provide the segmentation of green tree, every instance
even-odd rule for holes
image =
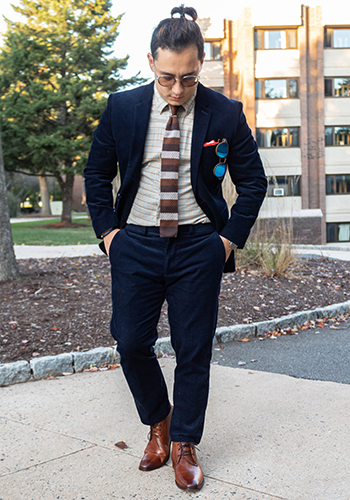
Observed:
[[[20,7],[12,7],[22,15],[25,22],[12,22],[6,18],[7,29],[0,55],[0,113],[5,164],[7,170],[42,176],[55,176],[62,190],[63,208],[62,221],[71,221],[72,195],[74,176],[82,173],[91,143],[93,132],[105,106],[107,95],[129,85],[144,81],[136,76],[128,80],[120,78],[120,70],[126,67],[128,57],[121,59],[111,57],[113,45],[117,37],[121,16],[113,17],[110,12],[111,0],[21,0]]]

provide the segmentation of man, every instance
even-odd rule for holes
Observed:
[[[216,325],[220,285],[222,271],[234,271],[234,247],[243,248],[266,192],[266,180],[255,142],[248,127],[240,104],[202,86],[199,79],[204,57],[204,44],[195,9],[182,7],[172,9],[172,18],[161,21],[153,33],[148,59],[156,81],[133,90],[111,95],[95,135],[85,173],[87,199],[96,235],[103,238],[102,244],[111,261],[113,314],[110,331],[117,342],[123,371],[134,398],[141,421],[150,427],[150,438],[139,466],[140,470],[147,471],[161,467],[169,459],[171,442],[176,485],[183,489],[198,490],[203,486],[203,473],[196,456],[195,446],[201,439],[208,396],[211,349]],[[157,336],[157,325],[162,305],[167,300],[171,339],[176,355],[173,407],[169,403],[166,385],[153,349]],[[238,197],[229,216],[227,206],[222,196],[221,184],[227,169],[236,187]],[[117,172],[117,161],[119,165],[121,184],[114,208],[111,183]]]

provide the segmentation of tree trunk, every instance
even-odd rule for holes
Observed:
[[[1,135],[0,137],[0,281],[6,281],[15,279],[19,277],[19,273],[15,256],[9,214],[6,187],[5,177],[1,141]]]
[[[65,181],[60,183],[60,185],[62,192],[62,197],[63,205],[61,221],[70,223],[72,222],[72,218],[71,214],[72,210],[72,200],[73,190],[74,178],[74,174],[68,172],[65,176]]]
[[[41,210],[41,215],[46,216],[50,216],[51,214],[50,201],[49,197],[49,193],[47,185],[47,178],[44,176],[39,176],[39,182],[41,198],[42,205]]]

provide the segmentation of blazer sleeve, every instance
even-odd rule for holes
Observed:
[[[258,151],[257,145],[252,135],[244,114],[242,108],[242,104],[238,103],[240,107],[238,118],[237,126],[229,145],[228,166],[229,172],[232,180],[235,185],[238,196],[235,203],[231,208],[229,219],[220,234],[229,240],[237,244],[239,248],[243,248],[252,227],[257,217],[265,196],[267,187],[267,182],[262,163]]]
[[[118,170],[118,161],[115,142],[112,131],[111,120],[112,94],[108,100],[107,106],[94,133],[93,141],[86,166],[84,170],[85,186],[87,202],[96,236],[100,238],[103,232],[112,227],[118,227],[118,222],[116,218],[113,201],[112,181],[116,177]]]

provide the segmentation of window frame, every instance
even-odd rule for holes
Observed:
[[[350,225],[350,221],[348,222],[337,222],[327,223],[326,226],[327,239],[327,243],[337,242],[342,243],[346,243],[350,241],[350,235],[348,240],[339,240],[339,226],[346,225]],[[328,238],[332,230],[336,236],[336,238],[332,239]]]
[[[338,31],[343,30],[350,31],[350,25],[346,25],[342,26],[325,26],[324,29],[324,48],[327,49],[346,49],[350,48],[350,43],[349,41],[349,46],[343,47],[335,47],[334,44],[334,31]]]
[[[204,61],[204,62],[209,61],[221,61],[223,60],[222,49],[222,40],[220,39],[210,39],[204,41],[204,44],[210,44],[210,58],[207,58],[207,54],[204,48],[204,51],[206,55]],[[219,44],[220,46],[220,58],[213,58],[213,44]]]
[[[301,175],[294,176],[292,175],[280,176],[282,175],[271,175],[273,176],[268,176],[267,198],[279,198],[279,196],[275,196],[272,189],[279,188],[277,179],[284,179],[287,181],[283,183],[288,185],[288,192],[283,195],[283,197],[301,197]],[[294,193],[293,186],[293,180],[297,187],[297,193]],[[272,192],[270,194],[270,186]]]
[[[255,79],[255,99],[258,100],[268,100],[289,99],[298,99],[299,97],[299,78],[284,78],[280,77],[282,78],[261,78]],[[285,80],[286,82],[286,89],[287,97],[275,97],[277,98],[266,97],[265,92],[265,87],[264,83],[267,81],[271,81],[272,80]],[[296,97],[292,97],[288,95],[289,93],[289,82],[292,81],[296,81],[297,90],[296,93]],[[257,88],[257,84],[259,83],[262,82],[262,89],[263,97],[258,97]]]
[[[298,49],[298,32],[297,28],[254,28],[254,50],[292,50]],[[270,48],[265,48],[265,44],[264,35],[265,32],[285,32],[286,42],[286,47]],[[295,32],[295,46],[290,46],[288,32]],[[263,46],[259,47],[260,43],[259,42],[259,36],[261,32],[263,34],[261,39]]]
[[[327,98],[337,98],[335,99],[341,98],[339,99],[346,98],[350,98],[350,76],[346,77],[324,77],[324,85],[325,93],[324,97]],[[341,79],[347,79],[349,80],[349,84],[348,95],[342,96],[336,95],[335,93],[335,89],[334,80],[338,80]],[[332,93],[332,95],[328,95],[326,94],[327,86],[326,81],[331,81]]]
[[[349,139],[349,143],[347,144],[336,144],[336,134],[335,129],[340,128],[348,128],[349,130],[349,135],[350,133],[350,125],[333,125],[331,126],[325,125],[325,147],[350,147],[350,137]],[[327,139],[327,129],[332,129],[332,144],[327,144],[326,137]]]
[[[348,174],[327,174],[326,177],[326,195],[328,196],[341,195],[350,195],[350,173]],[[342,181],[337,181],[337,177],[348,177],[348,179],[344,179],[343,182],[349,183],[349,191],[347,192],[334,191],[330,192],[328,188],[329,183],[328,182],[331,178],[332,182],[333,186],[335,186],[337,189],[338,183]]]
[[[292,148],[296,148],[300,147],[300,127],[257,127],[256,130],[256,140],[260,149],[279,149]],[[267,141],[266,140],[266,131],[269,130],[285,130],[283,129],[287,129],[287,141],[288,145],[286,146],[266,146]],[[298,131],[298,144],[296,145],[291,145],[291,135],[290,130],[292,129],[297,129]],[[257,138],[258,130],[260,134],[263,130],[264,132],[264,144],[263,146],[259,145],[258,140],[258,136]]]

